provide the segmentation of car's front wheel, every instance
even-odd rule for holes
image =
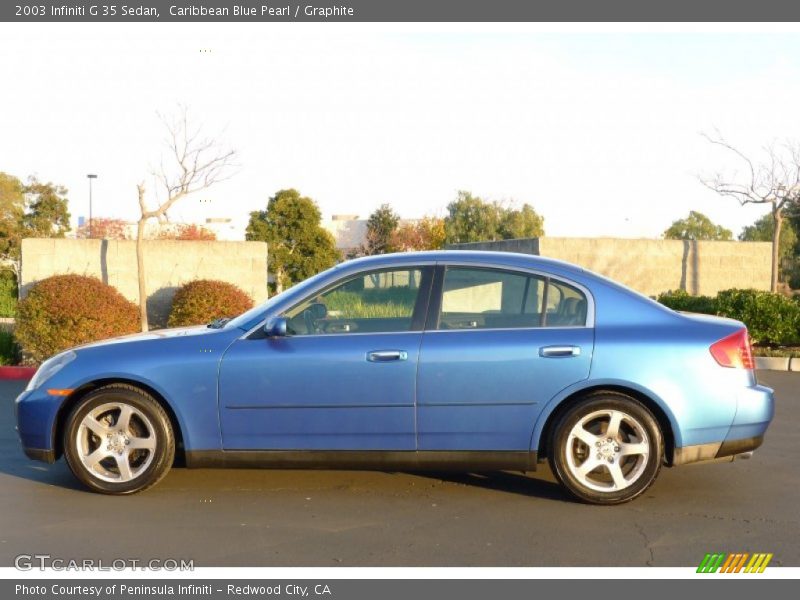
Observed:
[[[629,501],[643,493],[654,481],[661,467],[663,456],[663,437],[657,421],[649,410],[639,402],[625,395],[610,392],[594,394],[565,412],[554,428],[548,455],[551,468],[558,479],[573,495],[587,502],[599,504],[617,504]]]
[[[109,494],[128,494],[141,491],[154,485],[164,477],[172,464],[175,451],[175,441],[169,417],[157,401],[141,389],[123,384],[113,384],[91,391],[73,408],[67,420],[63,440],[65,457],[71,470],[79,480],[94,491]]]

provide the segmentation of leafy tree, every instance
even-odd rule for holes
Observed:
[[[18,273],[19,267],[21,240],[26,237],[62,237],[69,229],[69,215],[65,188],[51,183],[41,183],[34,177],[29,178],[28,184],[24,184],[16,177],[0,172],[0,266]]]
[[[665,239],[686,240],[722,240],[726,241],[732,239],[732,232],[724,227],[715,224],[705,215],[696,211],[690,211],[686,218],[674,221],[670,227],[663,234]]]
[[[434,217],[426,217],[415,222],[402,223],[394,233],[391,242],[391,246],[398,251],[412,251],[433,250],[442,248],[445,241],[445,225],[443,219]]]
[[[25,193],[28,198],[28,210],[23,218],[26,237],[50,237],[63,238],[65,233],[70,230],[67,194],[67,188],[49,182],[45,183],[39,182],[35,177],[31,176],[28,183],[25,187]]]
[[[156,239],[169,240],[198,241],[213,241],[217,239],[214,232],[196,224],[179,224],[173,229],[169,230],[165,230],[159,233]]]
[[[246,240],[264,241],[268,243],[268,266],[275,279],[275,289],[279,293],[286,287],[290,286],[334,265],[340,257],[333,238],[320,224],[321,214],[316,203],[310,198],[301,196],[296,189],[285,189],[279,191],[269,199],[266,210],[251,212],[246,232]]]
[[[445,218],[446,243],[462,243],[531,237],[539,237],[544,235],[544,219],[527,203],[520,209],[505,207],[499,202],[488,202],[466,191],[459,191],[457,199],[447,206],[448,214]]]
[[[99,239],[122,240],[129,239],[127,231],[126,222],[120,219],[104,218],[93,218],[91,228],[88,222],[81,226],[76,231],[76,238],[81,239]]]
[[[537,214],[531,205],[525,203],[520,210],[508,209],[500,208],[500,221],[499,230],[500,236],[504,239],[514,239],[540,237],[544,235],[544,221],[543,217]]]
[[[21,181],[16,177],[0,172],[0,256],[6,266],[12,266],[19,258],[19,253],[22,230],[22,222],[25,209],[25,202],[24,187]]]
[[[466,191],[459,191],[457,199],[449,204],[447,208],[448,214],[445,218],[446,243],[463,243],[494,240],[498,239],[498,213],[496,204],[488,203]]]
[[[395,250],[392,245],[392,239],[398,227],[400,220],[399,216],[394,212],[388,204],[383,204],[370,215],[367,222],[366,240],[361,252],[366,255],[384,254]]]

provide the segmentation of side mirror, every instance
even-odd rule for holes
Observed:
[[[285,317],[279,316],[268,319],[264,326],[264,331],[267,337],[285,337],[287,334],[287,321]]]

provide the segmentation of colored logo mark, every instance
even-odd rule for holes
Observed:
[[[730,554],[722,553],[707,553],[698,567],[696,573],[737,573],[741,572],[746,573],[763,573],[773,556],[773,553],[734,553]]]

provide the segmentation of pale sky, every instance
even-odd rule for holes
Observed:
[[[700,186],[697,175],[737,164],[698,136],[715,127],[749,153],[775,138],[800,137],[800,32],[655,32],[549,31],[543,26],[268,24],[4,24],[0,25],[0,65],[3,75],[0,121],[0,169],[25,179],[30,174],[68,186],[72,216],[88,215],[88,172],[99,174],[94,186],[94,216],[136,218],[136,183],[145,178],[161,156],[162,127],[155,114],[187,103],[195,122],[239,151],[239,166],[233,178],[183,202],[171,213],[174,221],[229,216],[242,223],[278,189],[292,186],[317,200],[324,214],[353,213],[365,217],[381,203],[390,203],[405,219],[440,213],[461,188],[490,199],[530,203],[544,218],[547,235],[654,237],[690,210],[699,210],[736,233],[767,210],[763,207],[742,208]]]

